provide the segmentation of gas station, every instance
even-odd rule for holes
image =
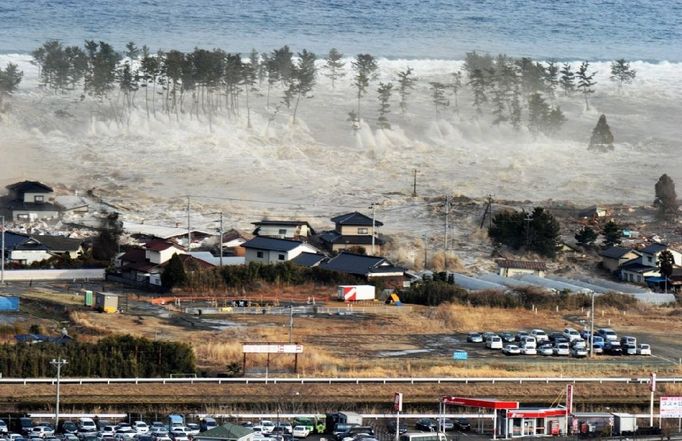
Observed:
[[[480,399],[451,396],[443,396],[440,402],[440,414],[446,414],[446,405],[478,409],[480,414],[491,413],[493,424],[493,439],[504,439],[526,437],[537,437],[566,435],[569,410],[565,407],[531,408],[520,408],[518,401],[509,401],[490,399]]]

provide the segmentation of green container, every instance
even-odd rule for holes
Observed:
[[[94,304],[94,298],[93,291],[89,290],[86,290],[85,293],[85,303],[84,301],[85,306],[90,306],[91,308]]]

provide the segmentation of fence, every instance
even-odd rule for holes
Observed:
[[[292,313],[297,315],[304,314],[348,315],[353,314],[375,313],[376,314],[397,314],[412,311],[411,307],[402,305],[400,306],[388,305],[366,306],[357,306],[350,304],[346,306],[333,307],[312,305],[289,307],[277,307],[273,306],[253,307],[192,307],[184,308],[184,312],[188,314],[198,315],[237,314],[254,314],[259,315],[264,314],[287,315]]]
[[[105,269],[100,269],[48,269],[34,270],[30,269],[24,270],[6,270],[4,276],[6,281],[39,281],[62,280],[74,281],[77,280],[105,280]]]

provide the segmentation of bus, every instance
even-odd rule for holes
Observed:
[[[408,433],[401,434],[399,440],[402,441],[448,441],[446,436],[444,433],[430,432],[406,432]]]

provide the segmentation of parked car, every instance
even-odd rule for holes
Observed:
[[[554,355],[559,356],[569,356],[570,354],[570,350],[569,343],[563,342],[561,342],[556,344],[553,351],[554,351]]]
[[[79,432],[88,433],[93,432],[91,433],[97,432],[98,428],[93,419],[89,418],[80,418],[78,424],[79,428]]]
[[[521,347],[526,347],[524,346],[536,348],[537,346],[537,341],[534,336],[529,335],[522,337],[522,338],[519,345]]]
[[[526,355],[537,355],[537,353],[538,353],[536,348],[532,346],[522,346],[520,349],[521,354]]]
[[[166,425],[162,422],[158,421],[154,421],[153,423],[152,421],[151,427],[152,431],[154,428],[161,427],[166,427]]]
[[[573,341],[581,338],[579,332],[573,328],[565,328],[563,332],[563,336],[568,339],[569,342],[573,342]]]
[[[483,341],[483,336],[478,332],[469,332],[467,336],[467,342],[474,343],[482,343]]]
[[[583,347],[579,347],[575,346],[571,349],[570,355],[573,357],[578,358],[583,358],[587,357],[588,353],[587,349]]]
[[[454,429],[454,424],[452,420],[448,418],[444,418],[441,420],[440,418],[436,420],[438,424],[439,430],[441,429],[444,431],[449,431]]]
[[[622,347],[621,347],[619,342],[614,340],[615,341],[607,341],[607,342],[604,346],[604,353],[610,355],[622,355]]]
[[[581,338],[585,340],[589,340],[589,338],[591,335],[591,333],[589,329],[583,329],[580,333]]]
[[[623,355],[637,355],[637,346],[633,344],[626,344],[621,346],[622,350]]]
[[[633,345],[635,346],[637,345],[637,341],[636,337],[632,336],[622,336],[620,340],[621,346],[629,345]]]
[[[79,439],[75,434],[71,433],[65,433],[64,435],[63,433],[62,440],[65,441],[79,441]],[[17,441],[19,441],[18,439]]]
[[[471,426],[470,422],[466,419],[462,418],[454,420],[454,429],[458,431],[469,431],[471,430]]]
[[[189,436],[187,433],[179,432],[171,432],[171,437],[173,441],[189,441]]]
[[[566,339],[563,334],[564,333],[558,332],[551,332],[548,337],[551,342],[555,343],[558,341],[566,341]]]
[[[391,434],[395,434],[396,430],[396,421],[393,419],[389,419],[386,424],[386,428],[388,433]],[[408,427],[406,423],[405,423],[403,419],[401,419],[399,424],[399,428],[398,430],[399,434],[402,434],[408,432]]]
[[[72,421],[63,421],[61,424],[61,432],[64,434],[76,434],[78,431],[78,427],[76,423]]]
[[[437,426],[436,422],[430,419],[422,418],[424,419],[420,419],[415,423],[415,427],[417,430],[429,432],[437,431]]]
[[[545,332],[544,330],[540,329],[535,329],[531,330],[530,335],[533,336],[538,344],[547,341],[549,341],[549,337]]]
[[[271,421],[267,420],[263,420],[261,423],[261,428],[262,426],[261,432],[265,434],[267,434],[272,433],[275,427],[275,423]]]
[[[206,417],[200,420],[200,432],[204,432],[211,429],[215,427],[217,427],[217,423],[215,419],[210,417]]]
[[[105,436],[114,437],[116,431],[116,427],[114,426],[103,426],[100,431],[100,435]]]
[[[127,425],[117,427],[115,432],[114,439],[119,440],[131,440],[138,434],[133,428]]]
[[[599,335],[603,337],[605,341],[617,341],[618,339],[617,334],[612,329],[608,328],[601,328],[597,331],[598,335]]]
[[[504,332],[500,334],[499,335],[505,343],[513,343],[517,340],[515,340],[515,335],[509,332]]]
[[[153,437],[149,434],[139,434],[134,437],[135,441],[155,441],[155,438]]]
[[[587,344],[585,340],[581,338],[580,338],[573,340],[570,344],[572,348],[576,348],[585,349],[587,348]]]
[[[39,425],[33,427],[29,436],[30,437],[38,437],[43,438],[54,435],[54,430],[52,427],[45,425]]]
[[[515,337],[515,341],[517,342],[521,342],[522,338],[529,335],[529,332],[527,331],[518,331]]]
[[[521,354],[521,349],[516,345],[509,344],[504,347],[502,351],[504,354],[509,356],[513,355],[517,355]]]
[[[487,331],[481,334],[484,342],[490,337],[497,335],[496,333]]]
[[[191,437],[198,435],[200,432],[200,425],[196,423],[187,423],[186,428],[187,426],[188,431],[188,435],[193,436]]]
[[[8,433],[10,434],[6,435],[7,440],[12,441],[23,441],[24,439],[25,438],[21,435],[16,433]]]
[[[651,350],[651,348],[649,344],[640,343],[637,348],[637,354],[640,355],[652,356]]]
[[[496,335],[489,337],[486,341],[486,347],[490,349],[502,349],[503,347],[503,343],[501,337],[500,337]]]
[[[132,426],[133,429],[139,434],[145,434],[149,433],[150,428],[149,427],[144,421],[135,421]]]
[[[151,434],[156,437],[163,436],[168,436],[169,434],[169,430],[165,427],[161,427],[155,426],[151,428],[150,433]]]
[[[0,420],[0,434],[7,434],[8,432],[8,428],[6,423],[2,420]]]
[[[297,425],[293,427],[292,434],[294,438],[306,438],[309,436],[310,432],[306,426],[301,425]]]
[[[537,353],[544,356],[552,356],[554,353],[554,348],[552,344],[550,343],[544,343],[537,349]]]
[[[154,437],[155,441],[172,441],[172,440],[169,436],[165,435],[159,435],[159,436]]]

